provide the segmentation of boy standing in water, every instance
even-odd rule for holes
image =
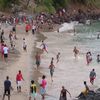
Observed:
[[[79,51],[76,47],[76,45],[73,50],[75,58],[77,58],[77,57],[79,53]]]

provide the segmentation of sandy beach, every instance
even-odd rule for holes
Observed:
[[[16,44],[15,50],[10,50],[8,62],[6,64],[6,62],[1,60],[0,63],[1,64],[0,67],[1,71],[0,69],[0,75],[1,73],[2,77],[0,77],[0,93],[1,97],[0,95],[0,100],[2,99],[3,91],[3,83],[7,75],[9,76],[11,81],[12,81],[12,86],[14,89],[14,91],[12,91],[11,96],[11,100],[28,100],[29,96],[29,94],[30,80],[31,80],[34,73],[33,70],[33,66],[34,68],[33,63],[34,58],[33,55],[32,57],[34,48],[36,37],[36,36],[31,33],[31,30],[27,35],[25,32],[25,25],[17,25],[17,38],[19,39],[15,40],[15,44]],[[22,89],[22,93],[17,93],[16,84],[16,75],[18,72],[18,70],[21,70],[24,78],[26,80],[24,81],[23,82]],[[22,45],[22,41],[25,36],[27,47],[27,52],[23,51]],[[11,29],[11,27],[10,27],[6,29],[5,30],[5,38],[7,38],[9,33],[9,32]],[[11,46],[9,44],[8,38],[6,41],[6,43],[9,45],[7,46]]]

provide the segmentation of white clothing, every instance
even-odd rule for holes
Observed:
[[[9,51],[8,47],[5,47],[3,48],[4,54],[8,54],[8,49]]]

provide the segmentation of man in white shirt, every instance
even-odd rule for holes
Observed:
[[[3,48],[3,50],[5,62],[8,57],[8,50],[9,50],[7,46],[6,47],[6,43]]]

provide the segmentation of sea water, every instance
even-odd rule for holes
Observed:
[[[97,39],[97,35],[100,30],[100,22],[94,22],[90,25],[74,24],[70,23],[70,24],[67,23],[63,24],[61,28],[59,33],[55,31],[56,32],[48,32],[42,33],[42,34],[48,38],[44,41],[47,45],[47,47],[48,53],[44,52],[42,55],[42,58],[40,72],[47,76],[47,92],[48,96],[46,96],[46,100],[59,100],[59,97],[61,89],[62,86],[66,86],[64,87],[71,93],[72,97],[72,98],[70,98],[68,95],[68,100],[73,100],[79,93],[84,90],[84,86],[83,82],[86,81],[90,88],[94,89],[94,90],[100,87],[100,63],[99,65],[96,61],[96,55],[99,54],[100,54],[100,39]],[[49,71],[49,67],[50,63],[52,57],[54,57],[54,64],[56,68],[55,68],[53,80],[55,81],[51,82],[51,80]],[[89,81],[89,75],[90,71],[94,68],[96,70],[97,76],[94,85],[92,86]],[[90,51],[92,52],[93,59],[92,63],[88,66],[86,64],[86,52],[87,52]],[[73,49],[75,45],[79,50],[79,54],[78,59],[76,59],[74,58]],[[56,61],[56,56],[59,51],[61,54],[60,60],[57,64]],[[70,33],[66,32],[66,31],[71,29],[72,31],[73,27],[75,29],[75,33]],[[38,42],[36,46],[40,48],[39,44],[40,45],[42,43]]]

